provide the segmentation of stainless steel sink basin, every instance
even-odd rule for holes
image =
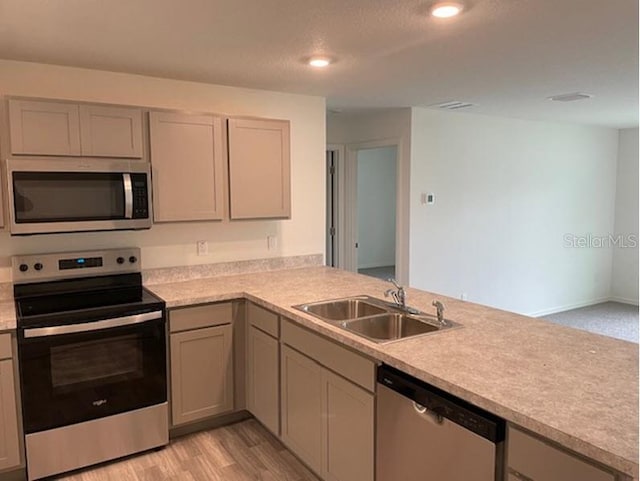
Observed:
[[[380,343],[389,342],[442,331],[461,326],[451,321],[445,319],[441,324],[436,317],[411,308],[404,308],[369,296],[356,296],[348,298],[323,301],[293,306],[293,307],[331,324],[375,342]]]
[[[325,320],[332,321],[342,321],[355,319],[380,314],[387,312],[385,308],[371,303],[364,297],[349,298],[329,301],[324,301],[297,306],[293,306],[303,311]]]
[[[441,330],[447,326],[441,326],[435,323],[430,323],[425,320],[415,316],[397,313],[389,313],[387,314],[347,321],[341,324],[343,328],[354,333],[370,339],[377,342],[391,341],[428,333]]]

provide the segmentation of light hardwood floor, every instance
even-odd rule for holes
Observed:
[[[289,452],[280,441],[253,419],[230,425],[189,435],[172,440],[171,444],[162,450],[145,453],[57,478],[66,481],[183,481],[255,481],[320,481]]]

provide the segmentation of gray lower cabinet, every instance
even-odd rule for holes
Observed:
[[[354,384],[324,369],[323,374],[323,396],[325,404],[325,435],[326,439],[323,445],[327,451],[323,457],[324,463],[322,474],[325,481],[374,480],[374,399],[373,395]]]
[[[283,341],[291,346],[283,345],[281,349],[281,425],[283,442],[326,481],[374,481],[374,394],[361,386],[360,382],[367,386],[374,386],[374,366],[371,361],[328,340],[286,321],[283,325]],[[315,357],[308,357],[292,347]]]
[[[176,426],[231,411],[234,405],[233,387],[232,324],[196,329],[170,334],[171,360],[171,387],[172,425]]]
[[[589,481],[615,481],[616,475],[595,466],[567,452],[549,444],[540,439],[513,427],[509,425],[507,444],[508,469],[507,467],[508,481],[566,481],[570,480]]]
[[[282,439],[288,447],[319,475],[322,471],[323,464],[323,414],[324,408],[322,379],[323,368],[317,363],[287,346],[283,346],[281,354],[281,381]]]
[[[279,435],[279,344],[278,340],[250,324],[248,329],[247,350],[248,365],[247,370],[247,406],[249,411],[266,427],[275,435]]]
[[[6,470],[20,466],[20,449],[17,418],[16,397],[14,378],[14,366],[11,357],[11,348],[10,335],[0,335],[0,471]]]

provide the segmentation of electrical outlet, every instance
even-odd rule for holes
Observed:
[[[203,256],[208,255],[208,242],[205,240],[199,240],[201,241],[197,241],[197,255],[199,256]]]
[[[268,235],[267,238],[267,246],[268,250],[273,250],[277,248],[277,236],[273,235]]]
[[[461,300],[466,301],[467,299],[467,294],[468,293],[465,292],[461,293],[460,298]]]

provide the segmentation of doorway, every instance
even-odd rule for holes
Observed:
[[[327,174],[326,247],[326,265],[385,279],[392,277],[406,283],[406,254],[399,225],[403,225],[401,188],[401,143],[397,138],[349,145],[328,144],[326,155]]]
[[[356,242],[357,272],[366,275],[383,279],[395,278],[396,272],[396,223],[397,147],[394,145],[357,150],[356,158],[356,198],[357,238]]]

